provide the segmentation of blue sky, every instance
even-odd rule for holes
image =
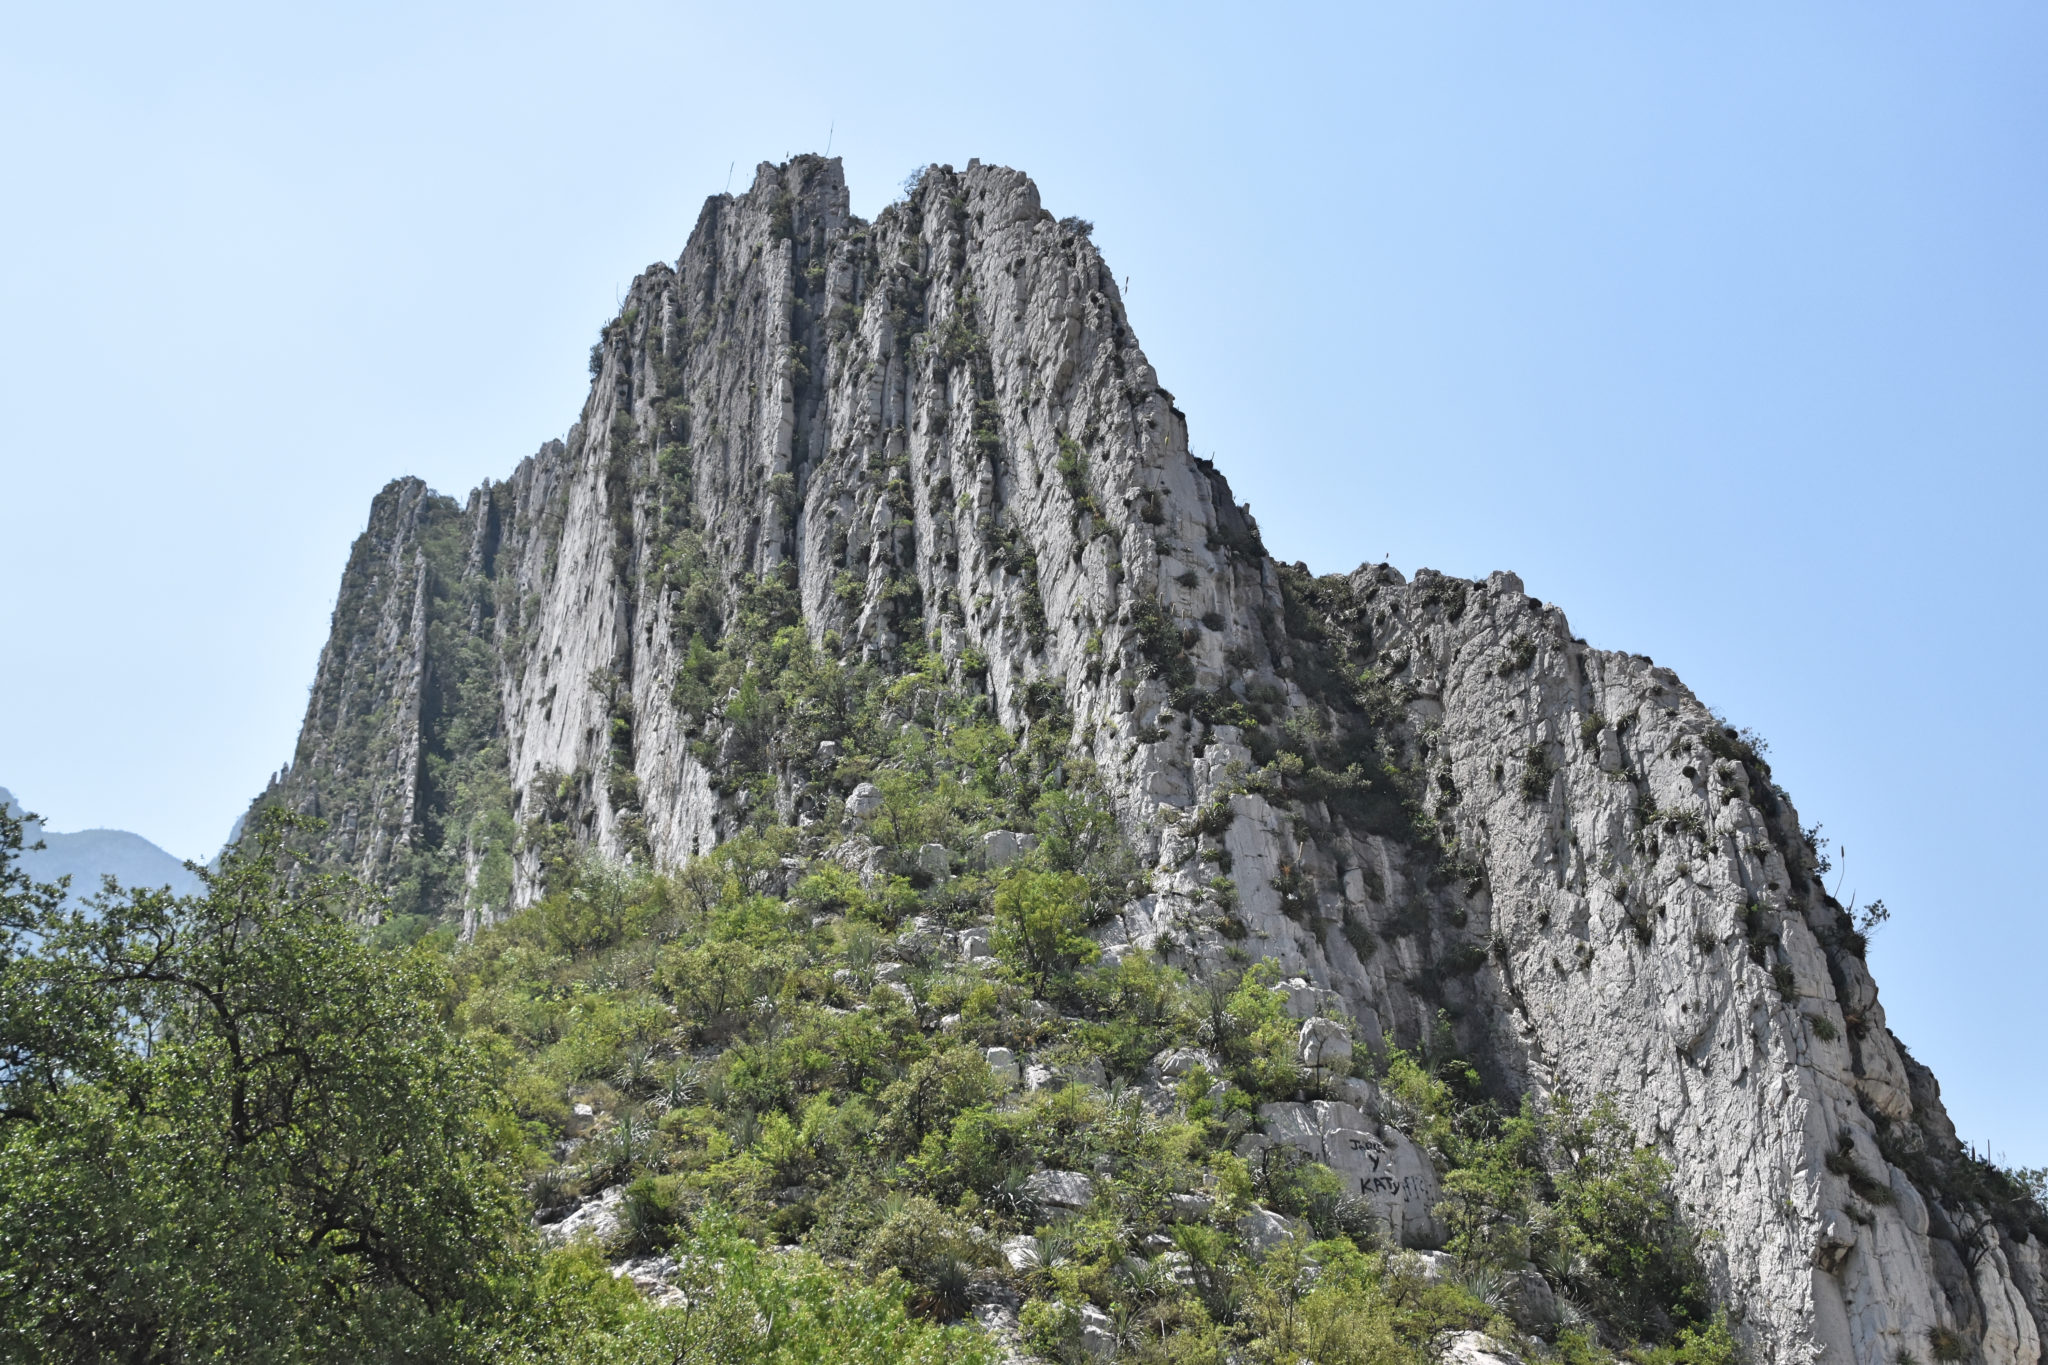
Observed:
[[[832,145],[868,215],[922,162],[1002,161],[1031,171],[1053,211],[1093,219],[1151,359],[1279,555],[1337,571],[1369,558],[1469,575],[1512,567],[1594,644],[1652,654],[1735,721],[1758,729],[1803,815],[1848,848],[1844,888],[1894,907],[1871,953],[1894,1029],[1938,1072],[1963,1135],[2018,1163],[2048,1164],[2048,1068],[2038,1048],[2048,936],[2033,862],[2045,816],[2040,516],[2048,401],[2048,10],[2028,4],[1466,4],[1389,6],[780,6],[765,20],[734,6],[0,6],[0,540],[12,581],[0,600],[0,779],[62,829],[108,824],[203,858],[290,749],[346,552],[378,487],[404,472],[458,495],[564,430],[582,403],[587,347],[637,269],[677,254],[704,198],[764,159]]]

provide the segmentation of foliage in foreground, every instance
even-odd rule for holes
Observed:
[[[809,1258],[769,1258],[713,1220],[677,1241],[697,1277],[689,1309],[651,1310],[588,1249],[544,1254],[535,1249],[515,1178],[524,1140],[477,1049],[445,1028],[446,961],[424,948],[389,954],[368,945],[340,884],[290,875],[281,817],[226,861],[203,898],[104,893],[89,912],[65,911],[61,888],[32,883],[18,870],[22,823],[0,815],[0,1354],[11,1359],[102,1361],[816,1360],[977,1359],[980,1346],[911,1319],[900,1286],[858,1287]]]

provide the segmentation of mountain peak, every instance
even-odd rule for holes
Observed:
[[[1104,954],[1147,954],[1201,979],[1257,958],[1344,1017],[1362,1050],[1455,1045],[1494,1097],[1610,1094],[1635,1132],[1669,1155],[1686,1202],[1715,1234],[1708,1270],[1758,1358],[1886,1364],[1967,1318],[1992,1352],[1991,1302],[2048,1303],[2032,1233],[1994,1257],[1930,1211],[1959,1205],[1955,1144],[1932,1086],[1888,1031],[1853,923],[1820,883],[1794,808],[1755,749],[1647,658],[1591,649],[1507,572],[1479,582],[1370,564],[1341,577],[1275,561],[1215,466],[1190,454],[1186,420],[1141,350],[1086,223],[1046,212],[1029,177],[999,165],[933,166],[871,223],[853,216],[837,158],[761,164],[744,194],[709,198],[679,259],[642,272],[591,352],[591,390],[575,428],[459,503],[403,480],[381,492],[350,558],[293,763],[262,799],[324,818],[318,856],[392,890],[395,912],[483,925],[533,903],[577,852],[674,869],[745,829],[799,831],[793,855],[928,887],[1007,828],[968,828],[897,848],[862,832],[896,774],[919,771],[915,735],[948,723],[938,693],[961,694],[1012,738],[1014,781],[1099,791],[1137,872],[1094,932]],[[885,685],[895,749],[868,767],[843,761],[847,689]]]

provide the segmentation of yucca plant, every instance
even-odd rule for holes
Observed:
[[[857,922],[847,926],[842,933],[841,953],[848,968],[858,975],[863,977],[871,971],[881,952],[881,938],[872,926]]]
[[[1172,1293],[1176,1287],[1170,1263],[1133,1257],[1125,1261],[1118,1274],[1126,1286],[1128,1295],[1134,1304],[1141,1304]]]
[[[999,1214],[1028,1229],[1039,1219],[1040,1211],[1037,1201],[1027,1190],[1028,1172],[1012,1171],[989,1196],[988,1203]]]

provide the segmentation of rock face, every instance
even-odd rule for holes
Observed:
[[[834,786],[835,754],[765,734],[745,696],[706,696],[692,652],[751,614],[793,618],[823,651],[884,662],[923,642],[1018,732],[1057,712],[1106,781],[1154,887],[1113,922],[1105,947],[1158,947],[1197,969],[1235,949],[1278,959],[1306,1018],[1339,1004],[1353,1046],[1414,1045],[1445,1017],[1498,1093],[1612,1093],[1637,1132],[1670,1156],[1740,1333],[1760,1361],[1926,1359],[1933,1336],[1994,1362],[2038,1360],[2048,1299],[2030,1213],[1992,1199],[1941,1110],[1937,1086],[1890,1035],[1852,923],[1819,882],[1817,854],[1756,749],[1647,658],[1593,649],[1507,572],[1474,582],[1377,565],[1322,579],[1271,558],[1216,468],[1190,454],[1185,421],[1130,333],[1113,279],[1078,220],[1054,220],[1025,175],[1002,167],[934,168],[871,224],[852,217],[837,161],[762,165],[748,192],[709,200],[679,261],[644,272],[592,354],[593,388],[578,425],[460,505],[407,480],[385,489],[352,553],[294,761],[261,800],[325,816],[322,857],[394,887],[399,910],[485,919],[536,897],[549,858],[580,848],[671,866],[712,845],[760,800],[795,822],[835,821],[884,797]],[[1300,1123],[1326,1152],[1349,1118]],[[991,836],[980,857],[999,865],[1022,848]],[[1328,1056],[1339,1029],[1302,1035]]]
[[[1357,1107],[1347,1102],[1320,1101],[1312,1103],[1278,1103],[1259,1106],[1262,1132],[1245,1140],[1255,1158],[1257,1147],[1277,1142],[1290,1145],[1344,1177],[1351,1185],[1350,1193],[1367,1201],[1387,1228],[1393,1245],[1414,1248],[1441,1247],[1446,1233],[1435,1211],[1441,1197],[1436,1175],[1426,1156],[1396,1127],[1368,1119]]]
[[[583,1202],[567,1216],[554,1223],[542,1226],[542,1240],[552,1244],[565,1244],[581,1239],[590,1239],[603,1246],[620,1233],[625,1186],[619,1185],[607,1188],[597,1196]]]

